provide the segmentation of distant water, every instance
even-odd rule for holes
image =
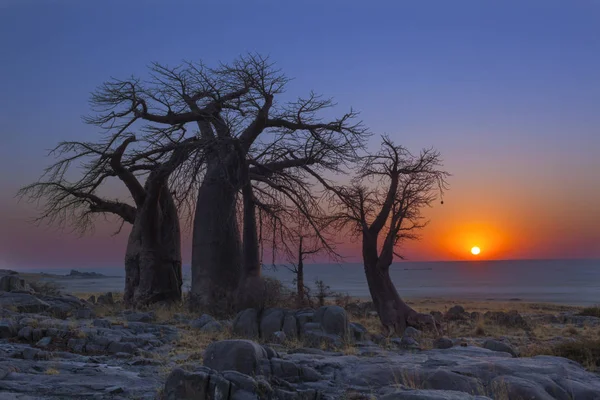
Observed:
[[[524,301],[545,302],[578,305],[600,304],[600,260],[518,260],[514,261],[442,262],[407,262],[395,263],[391,268],[391,276],[401,296],[407,298],[442,297],[458,299],[481,300],[501,300],[520,299]],[[316,279],[322,280],[334,291],[346,293],[358,297],[368,297],[369,294],[362,264],[312,264],[305,267],[305,282],[312,287]],[[60,284],[69,292],[93,292],[122,291],[124,286],[124,271],[122,267],[106,267],[104,268],[76,268],[81,271],[93,271],[114,277],[103,279],[85,279],[61,280]],[[278,278],[287,285],[292,285],[293,275],[282,266],[274,270],[266,267],[263,274]],[[43,272],[57,274],[67,274],[70,270],[66,268],[58,269],[19,269],[25,272]],[[184,288],[189,288],[190,266],[185,266],[184,271]]]

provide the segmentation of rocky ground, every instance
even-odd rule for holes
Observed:
[[[68,295],[46,295],[35,293],[15,274],[0,276],[0,371],[0,399],[362,399],[600,399],[600,377],[591,365],[583,366],[568,359],[544,354],[552,354],[554,346],[599,338],[600,318],[576,315],[578,310],[559,308],[553,312],[520,307],[519,311],[466,311],[461,305],[433,311],[421,306],[420,311],[430,311],[440,321],[446,336],[439,337],[410,328],[401,337],[386,338],[377,333],[377,319],[368,303],[324,306],[316,309],[290,310],[274,308],[260,311],[247,309],[231,320],[217,320],[207,315],[195,315],[172,309],[137,311],[123,309],[116,296],[110,294],[84,299]]]

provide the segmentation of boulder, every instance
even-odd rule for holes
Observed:
[[[17,327],[12,320],[8,320],[4,319],[5,320],[0,320],[0,339],[10,338],[16,335],[17,333]]]
[[[226,340],[211,343],[204,352],[203,357],[204,365],[215,370],[220,371],[234,370],[244,374],[253,375],[260,370],[261,361],[268,360],[267,353],[261,345],[249,340]]]
[[[92,324],[95,327],[110,329],[112,325],[110,321],[105,319],[95,319]]]
[[[44,335],[42,330],[40,329],[33,329],[32,334],[32,341],[38,342]]]
[[[155,321],[156,317],[154,313],[155,312],[130,312],[125,314],[125,319],[130,322],[142,322],[147,323]]]
[[[490,400],[490,397],[479,396],[475,396],[461,392],[445,390],[402,390],[389,393],[379,398],[379,400]]]
[[[285,332],[283,331],[277,331],[272,334],[272,342],[278,344],[282,344],[286,342],[287,336]]]
[[[16,308],[19,312],[30,313],[38,313],[46,311],[51,306],[46,302],[41,300],[33,295],[25,293],[4,292],[0,294],[0,307],[11,308]]]
[[[263,312],[260,323],[260,333],[262,338],[266,340],[271,340],[274,333],[282,330],[285,314],[284,310],[280,309],[272,308],[274,309],[268,309]]]
[[[8,292],[17,291],[33,292],[30,286],[26,283],[25,279],[21,278],[18,274],[14,273],[15,274],[0,275],[0,291]],[[9,272],[14,272],[13,270]]]
[[[45,337],[41,339],[36,343],[36,346],[44,348],[49,346],[52,342],[52,338],[50,337]]]
[[[202,316],[190,322],[190,327],[196,329],[200,329],[209,323],[215,321],[215,319],[211,316],[207,314],[203,314]]]
[[[111,306],[109,305],[114,305],[115,302],[113,296],[112,292],[108,292],[106,293],[98,296],[96,303],[100,305]]]
[[[178,368],[170,373],[165,383],[164,390],[164,396],[165,400],[190,400],[214,398],[217,399],[226,399],[229,392],[229,384],[225,390],[220,391],[225,397],[210,397],[209,386],[209,381],[211,381],[211,374],[205,371],[188,372],[182,369]]]
[[[422,332],[421,331],[409,326],[409,327],[406,328],[403,334],[403,336],[408,337],[410,337],[418,341],[421,337],[422,336]]]
[[[517,353],[513,347],[505,343],[495,340],[491,339],[484,341],[483,347],[489,350],[495,351],[498,352],[503,352],[511,354],[513,357],[517,357]]]
[[[349,326],[351,337],[356,341],[363,341],[367,338],[368,333],[367,329],[362,325],[358,323],[350,323]]]
[[[450,339],[446,337],[441,337],[436,339],[433,343],[433,347],[437,349],[448,349],[453,347],[453,341]]]
[[[18,331],[17,335],[19,338],[27,341],[31,341],[32,339],[33,328],[32,328],[29,326],[25,326]]]
[[[344,339],[348,339],[350,330],[348,318],[345,310],[339,306],[326,306],[319,308],[315,314],[315,322],[320,323],[324,332],[328,334],[337,335]]]
[[[200,328],[200,332],[207,333],[209,334],[222,332],[225,330],[224,326],[218,321],[214,320],[212,321],[207,323]]]
[[[76,316],[75,314],[76,319],[89,319],[93,318],[94,314],[92,310],[88,308],[84,308],[76,310]]]
[[[296,317],[293,313],[287,312],[284,317],[282,329],[288,339],[292,340],[297,338],[298,334],[298,326]]]
[[[299,332],[301,330],[304,324],[311,322],[313,322],[315,316],[315,312],[312,310],[300,310],[296,312],[296,316],[298,328]]]
[[[233,333],[238,336],[255,339],[259,338],[259,334],[258,311],[255,309],[247,309],[239,313],[238,313],[233,323]]]

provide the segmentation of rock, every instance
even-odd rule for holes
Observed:
[[[313,310],[300,310],[298,311],[297,311],[295,316],[297,321],[298,329],[302,331],[302,328],[306,323],[313,322],[315,314]]]
[[[305,366],[301,367],[299,375],[301,380],[307,382],[314,382],[319,381],[323,379],[323,377],[318,371],[313,368],[309,366]]]
[[[38,313],[46,311],[50,306],[47,302],[43,301],[36,297],[30,294],[24,293],[2,292],[4,293],[0,293],[0,307],[10,308],[12,307],[16,308],[19,312],[28,313]]]
[[[286,333],[283,331],[277,331],[272,334],[272,341],[277,344],[282,344],[286,341],[287,337]]]
[[[537,383],[522,378],[511,376],[498,376],[492,380],[491,388],[494,398],[502,396],[511,399],[525,399],[548,400],[552,400],[556,398],[549,395],[542,386]]]
[[[353,339],[353,340],[358,341],[363,341],[366,339],[368,332],[366,328],[362,325],[358,323],[350,323],[349,326],[350,332]]]
[[[90,319],[92,318],[94,314],[92,310],[88,308],[85,308],[77,310],[76,314],[76,318],[79,319]]]
[[[206,349],[203,355],[204,365],[215,370],[220,371],[232,370],[251,375],[255,374],[258,370],[262,360],[268,360],[267,354],[263,347],[252,341],[248,340],[225,340],[211,343]]]
[[[214,333],[223,332],[225,329],[221,323],[217,321],[211,321],[204,325],[200,328],[200,332],[207,333]]]
[[[211,375],[204,371],[188,372],[182,369],[178,368],[170,373],[165,383],[164,390],[164,396],[165,400],[187,400],[206,399],[211,398],[209,392],[208,384],[211,379]],[[214,399],[227,399],[227,397],[216,397],[215,395]],[[229,392],[229,387],[227,387],[227,392],[222,392],[226,396]]]
[[[115,394],[119,394],[124,392],[124,390],[122,387],[118,386],[112,386],[107,388],[106,387],[105,392],[106,392],[113,395]]]
[[[286,360],[278,359],[271,359],[271,366],[272,374],[277,377],[285,380],[289,382],[297,382],[299,379],[299,370],[295,363]]]
[[[316,322],[321,324],[324,332],[329,334],[337,335],[344,339],[349,339],[349,324],[346,312],[342,307],[336,306],[325,306],[318,309],[314,318]]]
[[[85,339],[81,339],[72,338],[67,341],[67,347],[73,351],[79,353],[83,353],[85,350],[85,346],[86,342]]]
[[[190,327],[196,329],[200,329],[207,324],[216,320],[211,316],[207,314],[203,314],[202,316],[190,322]]]
[[[288,311],[284,317],[283,323],[282,330],[285,333],[286,337],[292,340],[296,339],[298,336],[298,326],[296,316]]]
[[[94,295],[92,295],[86,300],[93,305],[96,304],[96,296]]]
[[[32,340],[32,336],[33,330],[30,326],[25,326],[18,331],[17,335],[18,337],[27,341],[31,341]]]
[[[13,337],[17,332],[17,328],[12,320],[6,319],[2,319],[4,320],[0,320],[0,339],[5,339]]]
[[[456,320],[460,320],[465,319],[465,310],[462,306],[458,305],[455,305],[448,310],[445,315],[446,319],[451,321]]]
[[[109,306],[110,305],[114,305],[114,300],[112,292],[107,292],[106,294],[100,295],[98,296],[97,300],[97,304]]]
[[[446,337],[441,337],[436,339],[433,343],[433,347],[437,349],[448,349],[453,347],[453,341],[450,339]]]
[[[8,292],[19,291],[29,292],[33,292],[30,286],[26,283],[25,279],[21,278],[18,274],[14,273],[15,274],[0,275],[0,291]],[[14,272],[13,270],[9,272]]]
[[[410,337],[418,341],[421,337],[422,336],[422,332],[410,326],[406,328],[403,334],[403,336],[408,337]]]
[[[130,322],[142,322],[147,323],[155,321],[156,318],[154,312],[131,312],[126,314],[125,315],[125,319]]]
[[[44,335],[43,336],[43,331],[40,329],[33,329],[32,334],[32,341],[34,341],[36,342],[40,340]]]
[[[26,360],[33,360],[40,351],[39,349],[35,348],[28,347],[28,348],[23,349],[22,354],[23,358]]]
[[[389,393],[379,398],[379,400],[490,400],[490,397],[478,396],[472,396],[472,395],[460,392],[444,390],[402,390]]]
[[[490,339],[484,342],[483,347],[484,348],[494,351],[499,352],[503,352],[511,354],[513,357],[517,357],[517,354],[515,350],[509,345],[499,341]]]
[[[92,324],[95,327],[110,329],[112,325],[110,321],[105,319],[95,319]]]
[[[320,330],[309,330],[303,333],[303,340],[305,345],[311,347],[320,347],[324,345],[330,348],[338,348],[343,346],[342,340],[340,336],[333,334],[329,334],[324,332]]]
[[[279,358],[279,357],[276,351],[271,347],[264,345],[262,346],[266,353],[268,359],[271,359],[276,357]]]
[[[414,338],[409,336],[404,336],[400,339],[399,343],[400,347],[406,349],[419,349],[419,345],[418,341]]]
[[[280,309],[266,309],[263,314],[260,323],[260,329],[261,337],[266,340],[271,340],[273,334],[278,331],[281,331],[283,327],[284,316],[285,316],[284,310]]]
[[[44,348],[48,347],[52,342],[52,337],[45,337],[41,339],[36,343],[36,346]]]
[[[113,354],[120,353],[124,353],[133,354],[136,352],[137,348],[133,343],[127,342],[123,343],[119,342],[111,342],[108,346],[107,350],[108,352]]]
[[[254,393],[257,387],[257,382],[251,377],[238,371],[234,370],[224,371],[222,375],[225,379],[229,380],[232,384],[237,390],[235,391],[246,391],[250,393]]]
[[[235,319],[233,323],[233,333],[239,336],[248,338],[255,339],[259,338],[259,334],[258,313],[256,309],[247,309],[237,314]]]
[[[481,313],[479,312],[471,312],[470,314],[470,318],[473,320],[477,320],[481,319]]]

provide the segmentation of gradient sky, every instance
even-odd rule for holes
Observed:
[[[34,214],[31,204],[17,204],[13,196],[19,187],[34,180],[50,161],[45,152],[61,139],[93,140],[96,130],[82,123],[80,117],[88,113],[88,94],[107,78],[142,74],[152,60],[174,65],[183,59],[226,62],[247,51],[270,55],[289,76],[296,77],[287,90],[292,95],[303,95],[311,89],[336,98],[341,112],[353,105],[373,132],[385,134],[413,150],[433,145],[443,153],[447,170],[453,174],[444,204],[426,212],[432,220],[420,242],[405,245],[405,255],[412,260],[444,260],[469,259],[470,246],[480,245],[482,258],[600,258],[600,2],[595,0],[410,1],[162,1],[0,0],[0,266],[119,264],[127,235],[109,236],[113,225],[102,223],[94,234],[83,238],[29,225],[26,220]],[[189,261],[189,233],[183,252]]]

